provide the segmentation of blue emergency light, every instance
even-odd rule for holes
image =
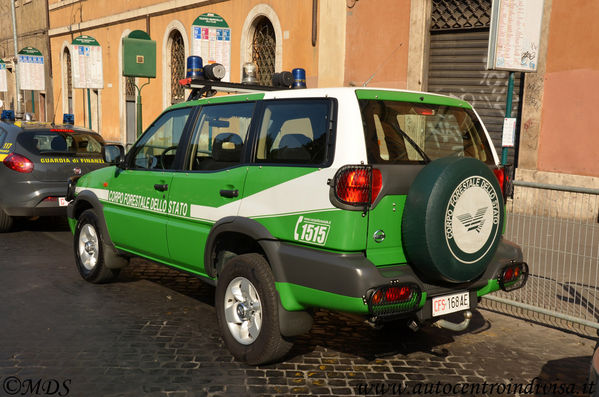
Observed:
[[[63,124],[69,124],[73,125],[74,123],[74,114],[65,113],[64,115],[63,113]]]
[[[14,121],[15,119],[15,115],[13,110],[3,110],[0,117],[1,120],[10,120]]]

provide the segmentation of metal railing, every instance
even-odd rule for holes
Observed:
[[[586,328],[599,329],[599,189],[562,186],[515,181],[514,197],[507,202],[507,223],[505,237],[519,244],[522,248],[525,261],[529,264],[531,274],[527,285],[522,289],[508,293],[499,292],[486,296],[482,306],[501,311],[532,314],[536,320],[565,328]]]

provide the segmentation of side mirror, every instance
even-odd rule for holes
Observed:
[[[119,144],[107,144],[102,149],[102,156],[106,164],[115,165],[120,168],[125,168],[125,154],[124,147]]]

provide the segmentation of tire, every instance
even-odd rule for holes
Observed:
[[[292,343],[283,338],[279,329],[278,306],[278,294],[275,288],[274,278],[267,262],[262,255],[252,253],[237,256],[227,261],[218,279],[215,298],[217,321],[226,345],[236,359],[251,365],[270,363],[283,357],[292,347]]]
[[[13,223],[13,218],[4,212],[4,210],[0,209],[0,233],[4,233],[10,231],[12,227]]]
[[[504,202],[497,179],[487,165],[476,159],[468,158],[447,157],[430,162],[417,176],[410,188],[405,204],[402,222],[402,238],[407,259],[418,274],[425,280],[432,283],[437,282],[462,283],[474,280],[483,274],[494,255],[501,240],[504,220]]]
[[[119,273],[119,269],[111,269],[107,267],[104,258],[104,241],[101,229],[98,226],[98,218],[93,210],[86,210],[80,216],[77,223],[74,235],[74,251],[77,268],[82,278],[87,281],[95,284],[104,283],[111,281],[117,277]]]

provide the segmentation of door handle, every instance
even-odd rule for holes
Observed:
[[[168,184],[155,184],[154,187],[155,190],[163,192],[167,190],[168,190]]]
[[[222,197],[231,198],[238,197],[239,193],[237,189],[231,190],[220,189],[220,194]]]

